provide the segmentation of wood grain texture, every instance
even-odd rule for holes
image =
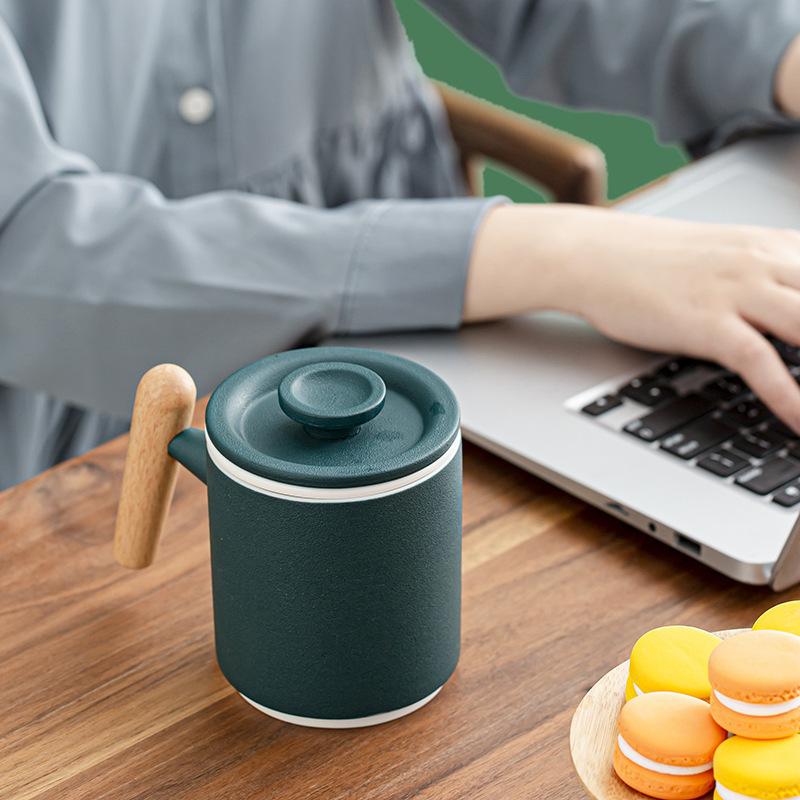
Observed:
[[[480,194],[483,168],[487,159],[513,170],[548,190],[556,201],[594,205],[602,205],[606,202],[607,172],[604,154],[596,145],[439,83],[435,83],[444,107],[454,141],[459,151],[466,182],[472,194]]]
[[[179,465],[168,454],[167,449],[171,440],[188,426],[194,412],[196,388],[192,378],[183,368],[173,364],[160,364],[148,370],[141,378],[136,392],[115,528],[114,555],[119,565],[140,570],[153,562],[172,499]]]
[[[642,794],[632,789],[619,780],[613,770],[612,761],[617,739],[617,722],[625,700],[625,693],[629,664],[625,661],[603,676],[591,689],[579,704],[572,721],[570,732],[570,749],[576,771],[589,797],[595,800],[641,800]],[[742,632],[743,628],[717,632],[721,638],[728,638]],[[710,800],[713,793],[709,793],[701,800]]]
[[[415,714],[382,727],[344,732],[294,728],[266,717],[243,702],[225,682],[214,661],[205,487],[181,469],[158,560],[147,570],[132,572],[114,563],[111,544],[126,442],[122,437],[0,495],[0,797],[4,800],[151,800],[271,798],[313,800],[406,800],[580,798],[584,794],[569,757],[569,724],[576,706],[595,681],[627,656],[631,644],[643,631],[660,624],[684,623],[720,629],[747,626],[778,599],[771,592],[736,585],[519,470],[469,445],[465,446],[463,654],[455,676],[431,704]]]

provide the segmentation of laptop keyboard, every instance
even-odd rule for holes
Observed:
[[[746,490],[789,509],[800,504],[800,437],[782,423],[753,395],[740,377],[713,364],[688,358],[677,358],[667,361],[651,372],[638,376],[580,408],[582,413],[600,420],[606,415],[632,413],[634,417],[623,424],[621,431],[696,468],[726,481],[740,490]],[[774,346],[800,384],[800,348],[775,341]]]

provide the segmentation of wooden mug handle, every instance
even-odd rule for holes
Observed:
[[[115,528],[114,555],[119,564],[129,568],[140,569],[152,564],[174,491],[178,463],[169,456],[167,450],[170,441],[190,424],[193,415],[196,397],[196,387],[188,372],[175,364],[163,364],[152,368],[144,374],[139,383],[136,392]]]

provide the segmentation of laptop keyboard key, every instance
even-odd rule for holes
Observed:
[[[690,459],[707,450],[720,444],[736,435],[737,431],[710,415],[699,419],[682,429],[667,436],[660,445],[663,450],[686,460]]]
[[[774,494],[771,501],[785,508],[791,508],[800,502],[800,482],[795,481]]]
[[[654,407],[677,396],[676,392],[672,387],[665,383],[648,377],[639,377],[634,379],[620,390],[621,394],[634,401],[650,407]]]
[[[706,414],[713,409],[713,405],[710,401],[694,393],[675,399],[659,408],[642,417],[627,424],[624,431],[648,442],[657,441],[667,434]]]
[[[655,377],[668,381],[696,368],[696,363],[692,360],[688,358],[677,358],[669,361],[659,367],[654,373]]]
[[[800,347],[793,346],[781,341],[775,340],[773,344],[781,357],[787,364],[795,366],[800,365]]]
[[[583,407],[582,412],[590,416],[597,417],[613,409],[621,406],[624,402],[618,396],[613,394],[601,397],[593,402]]]
[[[785,438],[776,433],[766,430],[762,431],[752,431],[740,434],[732,441],[732,446],[741,451],[751,456],[758,458],[763,458],[775,452],[785,445]]]
[[[799,438],[797,433],[796,433],[781,421],[776,419],[768,423],[767,430],[780,436],[785,440],[795,440]]]
[[[720,477],[725,478],[729,477],[734,474],[751,465],[749,460],[729,450],[720,449],[712,452],[696,462],[696,466],[706,470]]]
[[[800,484],[796,481],[786,486],[774,495],[772,499],[777,504],[787,508],[792,507],[800,502]]]
[[[742,379],[735,375],[726,375],[715,379],[704,385],[701,390],[701,394],[710,399],[720,401],[731,401],[750,391]]]
[[[744,400],[738,402],[725,412],[725,421],[738,427],[752,427],[761,423],[770,418],[771,414],[763,403],[757,400]]]
[[[759,495],[769,494],[785,484],[800,477],[800,463],[781,457],[776,457],[759,466],[751,468],[737,477],[735,483]]]

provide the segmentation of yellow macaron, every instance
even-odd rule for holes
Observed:
[[[711,713],[718,724],[731,733],[753,739],[776,739],[800,733],[800,637],[784,632],[765,630],[745,632],[724,641],[712,653],[709,664],[709,676],[712,688],[711,701]]]
[[[753,630],[776,630],[800,635],[800,600],[783,603],[772,608],[763,614],[756,622],[753,626]]]
[[[800,734],[786,738],[767,741],[751,740],[736,736],[725,741],[717,748],[714,758],[714,771],[716,782],[715,800],[793,800],[800,795]]]
[[[709,699],[711,689],[708,678],[708,663],[712,652],[722,642],[716,635],[700,629],[686,626],[667,626],[654,629],[645,634],[636,642],[631,653],[629,675],[626,687],[626,699],[630,700],[637,695],[660,691],[671,691],[705,700]]]

